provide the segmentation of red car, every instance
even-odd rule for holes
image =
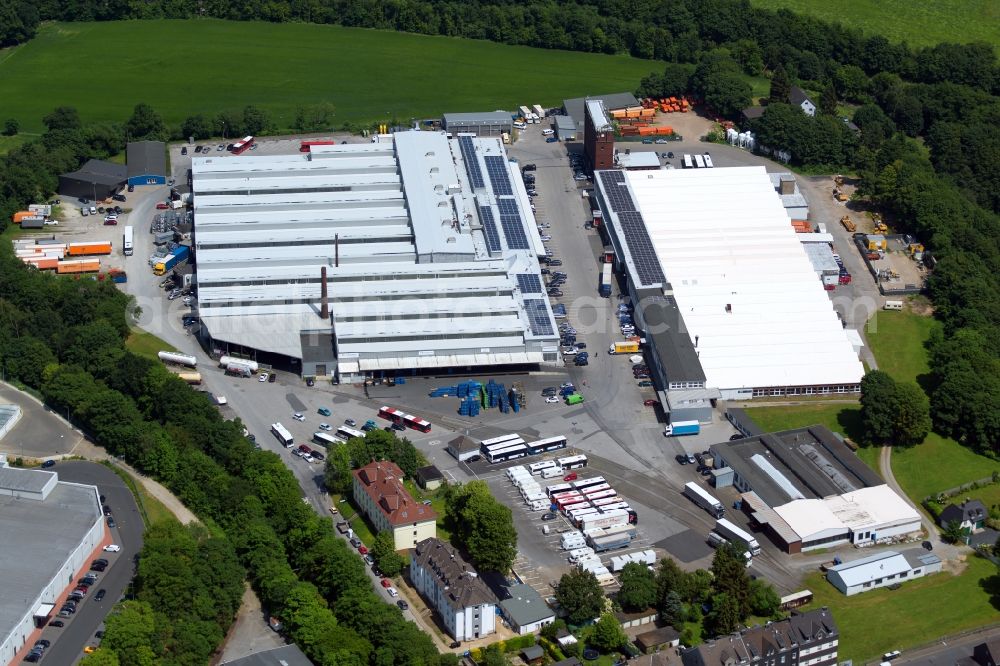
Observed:
[[[563,479],[564,482],[568,482],[577,480],[578,476],[576,472],[570,472],[570,473],[564,476]]]
[[[170,207],[165,202],[161,202],[156,204],[156,209],[159,210],[166,210]]]
[[[368,550],[366,546],[362,545],[358,547],[358,551],[361,555],[365,555],[368,554]]]
[[[382,578],[380,582],[380,583],[383,588],[387,588],[391,587],[392,584],[389,578]]]
[[[654,399],[648,399],[643,402],[644,406],[657,406],[659,403],[659,401]]]

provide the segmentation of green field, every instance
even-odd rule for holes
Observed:
[[[917,382],[919,376],[926,375],[930,371],[928,355],[925,344],[934,330],[940,327],[939,323],[931,317],[920,316],[909,311],[880,311],[869,321],[866,331],[866,336],[880,369],[888,373],[897,381]]]
[[[983,586],[993,589],[997,583],[989,580],[997,575],[997,568],[987,560],[970,556],[967,568],[959,577],[943,572],[905,583],[899,590],[880,589],[849,597],[842,595],[817,572],[806,577],[805,586],[814,593],[814,601],[809,608],[829,607],[840,631],[839,660],[853,659],[855,664],[869,661],[892,649],[902,649],[919,645],[936,636],[945,636],[997,621],[998,614]]]
[[[894,476],[911,499],[917,502],[929,495],[979,479],[989,477],[996,471],[1000,471],[1000,462],[978,454],[950,439],[931,433],[923,443],[910,449],[893,449],[891,464]]]
[[[843,0],[833,5],[823,0],[751,0],[752,5],[773,9],[784,8],[810,15],[826,21],[838,21],[849,27],[861,29],[868,34],[881,33],[893,41],[906,41],[912,46],[925,46],[945,41],[965,43],[981,40],[1000,47],[1000,4],[994,0],[935,0],[931,2],[907,2],[903,0]]]
[[[172,346],[150,333],[134,328],[131,332],[125,343],[127,349],[136,354],[154,360],[159,360],[158,355],[158,351],[178,351]]]
[[[178,123],[193,113],[211,114],[253,103],[269,111],[279,128],[290,128],[298,104],[329,102],[336,106],[336,124],[438,117],[444,112],[510,109],[522,104],[556,105],[566,97],[634,90],[642,76],[661,69],[661,63],[630,58],[500,45],[490,42],[308,24],[237,22],[205,19],[46,24],[30,43],[0,54],[0,99],[18,101],[8,105],[7,115],[16,117],[25,131],[42,129],[41,118],[59,104],[76,105],[84,121],[125,121],[138,101],[149,103],[170,123]]]

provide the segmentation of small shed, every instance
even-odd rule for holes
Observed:
[[[446,447],[446,451],[455,458],[460,461],[465,461],[474,456],[479,454],[480,450],[480,443],[465,435],[460,435],[449,442]]]
[[[523,661],[528,664],[541,664],[544,660],[544,649],[537,645],[534,645],[529,647],[522,649],[520,654]]]
[[[165,185],[167,181],[166,148],[164,143],[159,141],[139,141],[128,143],[126,149],[128,184],[133,186],[148,185]]]
[[[559,139],[564,142],[576,140],[577,136],[577,123],[571,116],[567,115],[555,115],[556,132]]]
[[[654,630],[642,633],[636,636],[635,643],[639,650],[646,653],[665,647],[678,647],[680,640],[680,634],[672,626],[666,626]]]
[[[441,486],[444,480],[444,477],[440,470],[434,465],[430,465],[416,469],[416,483],[422,488],[428,490],[435,490]]]

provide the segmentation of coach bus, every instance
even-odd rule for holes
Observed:
[[[337,445],[341,444],[341,441],[327,433],[317,431],[313,433],[312,441],[325,447],[330,448],[336,447]]]
[[[271,431],[279,442],[286,448],[290,447],[295,443],[291,434],[280,422],[272,424]]]
[[[235,143],[234,142],[231,152],[235,155],[239,155],[248,150],[254,145],[255,141],[253,136],[247,136]]]
[[[527,449],[522,443],[514,446],[491,450],[484,455],[490,464],[494,464],[528,456]]]
[[[573,491],[573,486],[569,483],[562,483],[549,486],[546,489],[546,494],[550,497],[562,493],[569,492]]]
[[[567,438],[564,436],[557,436],[532,442],[527,444],[529,452],[533,455],[567,448]]]
[[[587,466],[587,456],[582,454],[581,455],[571,456],[557,459],[557,461],[563,469],[568,470],[582,468]]]
[[[365,432],[346,426],[337,427],[336,436],[342,440],[346,441],[352,438],[365,438]]]

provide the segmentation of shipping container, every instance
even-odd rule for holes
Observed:
[[[71,256],[108,255],[112,253],[112,243],[109,241],[91,241],[87,242],[69,243],[67,250],[67,254]]]
[[[58,274],[68,274],[91,273],[99,272],[100,268],[100,260],[94,259],[81,259],[79,260],[68,260],[58,262],[56,269]]]

